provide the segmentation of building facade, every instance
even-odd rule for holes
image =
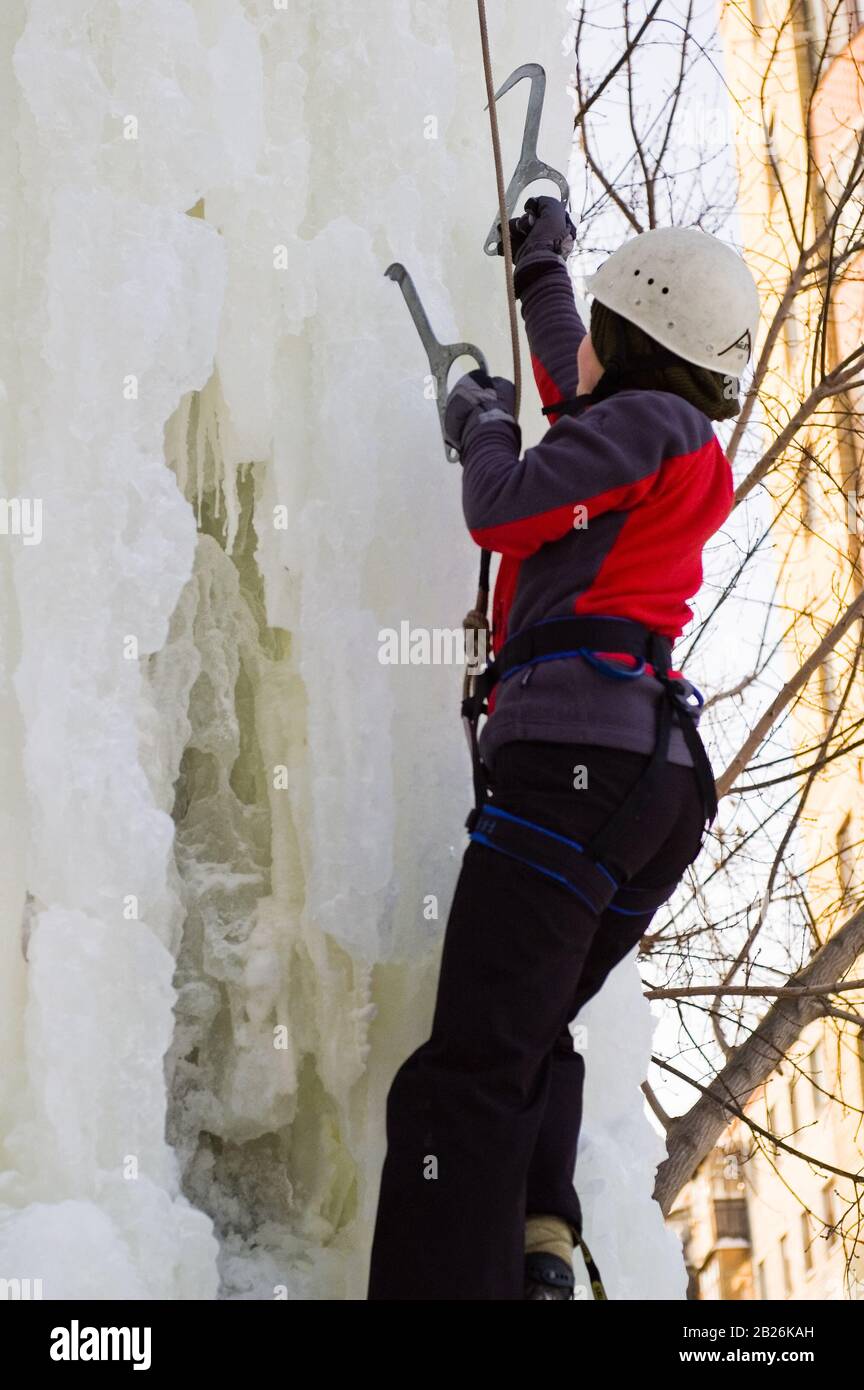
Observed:
[[[761,282],[764,341],[780,317],[764,384],[762,425],[775,439],[791,422],[819,373],[835,367],[864,340],[864,256],[853,248],[862,242],[862,188],[849,199],[846,192],[859,175],[860,143],[864,126],[864,0],[745,0],[722,6],[721,33],[733,108],[739,179],[739,210],[745,253]],[[843,1013],[813,1022],[744,1109],[752,1125],[733,1124],[682,1194],[671,1219],[685,1240],[693,1297],[713,1299],[823,1299],[864,1297],[864,1245],[861,1188],[852,1175],[864,1173],[864,1043],[856,1017],[864,1017],[864,995],[848,994]],[[787,643],[790,676],[861,590],[862,396],[859,390],[823,403],[795,435],[765,482],[774,504],[781,607],[789,619]],[[864,765],[858,749],[828,763],[811,782],[799,828],[811,866],[805,884],[816,948],[864,901]],[[804,770],[826,738],[864,718],[864,684],[858,650],[858,623],[810,681],[792,716],[793,742]],[[834,229],[802,274],[802,254],[830,224]]]

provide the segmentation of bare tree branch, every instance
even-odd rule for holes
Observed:
[[[574,120],[574,132],[584,121],[586,115],[625,64],[629,61],[633,52],[640,42],[642,38],[661,6],[663,0],[656,0],[642,24],[627,44],[620,58],[607,73],[597,87],[584,102],[580,102],[580,108]]]
[[[747,1040],[736,1049],[731,1059],[705,1090],[699,1101],[683,1116],[672,1120],[667,1131],[668,1158],[659,1165],[654,1195],[667,1215],[676,1196],[719,1139],[731,1114],[739,1114],[754,1090],[769,1077],[809,1023],[820,1017],[823,993],[844,976],[864,950],[864,908],[860,909],[826,941],[806,967],[793,977],[793,985],[816,992],[777,1000]]]
[[[864,989],[864,979],[817,987],[807,987],[786,985],[781,987],[759,986],[691,986],[663,988],[651,987],[645,991],[644,997],[649,1000],[668,998],[676,999],[711,996],[768,997],[814,997],[826,999],[829,995],[851,990]]]
[[[718,799],[726,795],[775,724],[779,716],[848,631],[854,622],[864,614],[864,591],[861,591],[849,606],[843,616],[830,630],[795,675],[780,691],[757,721],[736,755],[716,782]]]

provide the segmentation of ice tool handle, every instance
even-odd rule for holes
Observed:
[[[506,213],[508,220],[513,216],[522,192],[533,182],[540,179],[550,180],[558,186],[565,204],[569,198],[569,185],[565,176],[539,159],[537,148],[546,84],[545,69],[539,63],[527,63],[514,70],[495,94],[495,101],[524,78],[530,78],[531,85],[519,161],[505,193]],[[494,219],[484,246],[485,253],[490,256],[496,255],[499,242],[499,212]]]
[[[445,439],[445,452],[449,462],[459,462],[459,453],[448,445],[444,434],[449,372],[453,364],[459,357],[472,357],[482,370],[488,372],[486,357],[474,344],[463,342],[443,345],[436,339],[410,274],[402,264],[393,262],[383,273],[399,285],[427,355],[431,371],[436,381],[436,399],[442,435]]]

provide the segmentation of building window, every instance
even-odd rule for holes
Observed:
[[[813,1238],[809,1212],[805,1210],[801,1214],[801,1228],[803,1259],[805,1272],[810,1273],[813,1268],[813,1261],[812,1242]]]
[[[759,1298],[764,1301],[768,1301],[769,1297],[767,1273],[765,1260],[763,1259],[757,1263],[757,1282]]]
[[[749,1240],[749,1231],[746,1198],[725,1198],[714,1201],[714,1210],[716,1239],[735,1239],[743,1241]]]

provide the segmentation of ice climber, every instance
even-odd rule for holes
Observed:
[[[688,601],[701,586],[703,549],[731,512],[731,468],[710,423],[739,413],[738,386],[755,338],[760,303],[751,273],[735,251],[697,228],[664,228],[635,235],[610,256],[591,279],[590,333],[579,318],[566,265],[576,231],[559,199],[538,197],[512,223],[514,283],[530,345],[534,376],[552,428],[522,455],[511,382],[474,370],[457,381],[448,397],[444,432],[461,455],[465,522],[478,545],[501,555],[492,614],[494,660],[478,685],[490,711],[478,744],[480,790],[444,939],[431,1035],[398,1069],[387,1099],[387,1152],[381,1180],[368,1290],[369,1300],[554,1300],[574,1297],[573,1251],[583,1223],[574,1180],[585,1065],[568,1027],[617,964],[634,948],[697,854],[716,807],[711,769],[697,730],[699,692],[671,667],[671,648],[692,616]]]

